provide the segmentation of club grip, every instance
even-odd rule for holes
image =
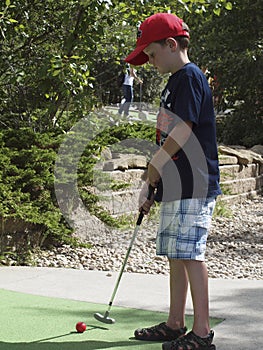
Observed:
[[[153,194],[155,189],[154,188],[154,187],[149,184],[148,190],[148,194],[147,199],[150,200]],[[137,220],[136,224],[138,227],[141,223],[143,219],[144,215],[143,211],[141,211]]]
[[[144,215],[143,211],[141,211],[139,215],[137,220],[136,225],[137,226],[141,225]]]

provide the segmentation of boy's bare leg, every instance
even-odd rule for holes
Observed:
[[[209,320],[209,313],[208,290],[208,277],[207,268],[205,262],[192,260],[185,260],[184,263],[187,270],[190,286],[193,304],[194,312],[194,317],[193,332],[197,335],[201,337],[206,337],[210,331]]]
[[[170,309],[167,324],[170,328],[175,329],[181,328],[185,326],[185,306],[187,294],[188,284],[188,277],[186,268],[183,261],[174,259],[169,259],[170,267]]]

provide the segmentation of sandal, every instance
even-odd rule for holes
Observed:
[[[162,349],[165,350],[216,350],[216,348],[214,344],[212,344],[213,338],[215,333],[211,330],[209,334],[206,338],[203,338],[198,336],[192,331],[188,333],[188,334],[177,340],[176,340],[162,344]]]
[[[177,339],[182,336],[186,333],[187,329],[186,327],[178,329],[179,330],[174,330],[167,326],[165,322],[164,322],[154,326],[135,330],[134,334],[135,338],[139,340],[152,341],[169,341]]]

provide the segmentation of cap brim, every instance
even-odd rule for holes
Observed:
[[[145,64],[149,60],[148,56],[142,51],[149,45],[147,44],[146,44],[138,47],[128,55],[125,59],[125,61],[135,66]]]

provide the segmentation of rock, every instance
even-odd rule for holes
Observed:
[[[237,150],[226,146],[220,145],[218,148],[220,154],[235,156],[238,158],[238,163],[244,165],[246,165],[253,162],[263,164],[263,158],[258,154],[250,150],[240,149]]]
[[[101,153],[101,159],[104,160],[108,160],[112,159],[112,155],[111,150],[107,147],[103,148],[103,149]]]
[[[124,170],[131,169],[139,169],[146,168],[147,166],[147,161],[146,157],[141,155],[127,154],[118,154],[118,157],[105,162],[103,168],[104,171]]]
[[[128,162],[123,159],[119,158],[117,159],[113,159],[115,160],[105,162],[104,166],[103,167],[103,171],[107,171],[122,170],[127,170],[128,168]]]
[[[112,158],[115,159],[117,159],[121,157],[121,154],[119,153],[113,152],[112,154]]]
[[[238,158],[234,156],[228,155],[219,155],[219,165],[233,165],[238,163]]]
[[[252,151],[255,153],[259,154],[259,155],[263,156],[263,145],[256,145],[252,147],[251,150]]]
[[[139,169],[148,167],[147,166],[147,160],[145,156],[137,155],[133,155],[127,159],[128,165],[130,169],[135,169],[139,168]]]
[[[206,259],[210,278],[241,279],[250,279],[261,280],[263,276],[263,245],[262,238],[263,216],[263,204],[261,195],[254,198],[230,205],[228,209],[231,213],[231,217],[223,217],[219,216],[213,217],[211,230],[208,238]],[[133,229],[123,230],[108,230],[96,232],[94,227],[93,236],[88,238],[93,242],[91,248],[75,248],[67,245],[49,250],[38,250],[30,256],[32,266],[68,268],[105,271],[110,278],[113,271],[119,272],[132,235]],[[138,233],[129,257],[125,271],[130,272],[169,275],[169,266],[166,257],[156,256],[155,249],[155,240],[151,239],[156,235],[158,221],[144,220]],[[5,258],[5,264],[18,264],[10,257],[9,261]]]

